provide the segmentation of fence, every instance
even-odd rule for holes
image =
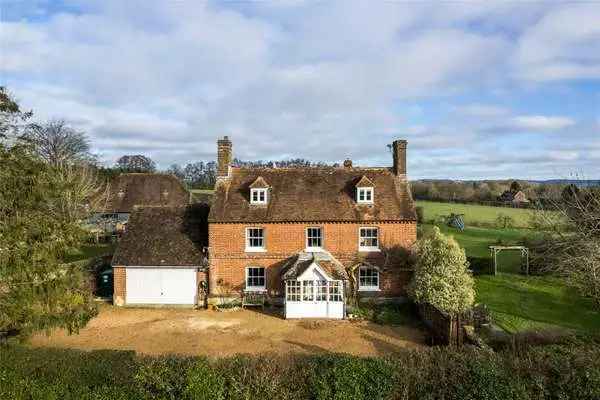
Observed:
[[[439,345],[462,346],[465,340],[465,335],[463,326],[472,324],[472,313],[465,313],[464,315],[452,316],[446,314],[429,304],[421,304],[419,307],[419,313],[423,321],[430,331],[430,340],[432,345]]]

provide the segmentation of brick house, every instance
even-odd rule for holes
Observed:
[[[343,318],[348,297],[373,300],[392,300],[404,297],[411,271],[408,267],[408,249],[416,239],[416,213],[406,176],[406,141],[393,142],[393,167],[359,168],[347,160],[342,167],[312,168],[241,168],[232,165],[232,142],[226,137],[218,141],[217,181],[210,211],[207,205],[163,205],[134,207],[127,231],[120,242],[113,258],[114,282],[114,303],[118,305],[171,304],[195,305],[203,302],[206,295],[208,303],[218,303],[241,297],[266,297],[271,303],[285,304],[285,316],[289,318],[315,317],[324,318]]]
[[[398,140],[393,143],[393,164],[392,168],[354,167],[348,159],[341,168],[245,168],[232,166],[232,142],[226,137],[218,141],[218,173],[213,202],[209,215],[209,301],[217,302],[226,297],[239,296],[249,292],[263,293],[274,302],[284,302],[286,317],[318,317],[343,318],[345,298],[352,294],[364,298],[393,299],[403,297],[411,273],[400,251],[410,247],[416,239],[416,214],[406,175],[406,141]]]

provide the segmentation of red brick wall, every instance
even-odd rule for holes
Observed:
[[[124,267],[115,266],[113,269],[113,284],[114,288],[113,299],[113,304],[120,306],[125,305],[126,293],[126,268]]]
[[[323,228],[324,247],[346,266],[355,261],[358,252],[359,228],[370,225],[379,227],[380,248],[397,246],[408,247],[416,240],[416,223],[377,223],[369,224],[347,223],[317,223],[313,224],[299,223],[239,224],[209,224],[210,263],[209,284],[211,296],[223,294],[230,288],[237,292],[243,289],[245,284],[245,268],[249,266],[266,267],[267,288],[271,296],[279,296],[283,294],[279,275],[281,267],[287,259],[306,247],[305,229],[310,226],[319,226]],[[399,296],[404,294],[404,288],[410,277],[410,273],[387,268],[380,273],[380,296]],[[245,231],[246,227],[262,227],[264,231],[266,252],[260,253],[245,253]],[[376,265],[383,265],[383,253],[368,253],[370,262]]]

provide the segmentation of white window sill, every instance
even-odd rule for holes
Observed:
[[[381,252],[380,248],[376,247],[359,247],[359,252]]]
[[[250,202],[251,205],[266,205],[269,203],[265,202]]]
[[[265,292],[267,291],[265,287],[248,287],[244,289],[244,292],[251,293],[260,293]]]
[[[305,252],[322,252],[323,250],[323,248],[321,247],[307,247],[306,249],[305,247]]]
[[[371,205],[375,203],[372,201],[357,201],[357,204],[362,204]]]
[[[378,287],[359,287],[358,291],[361,292],[376,292],[380,291],[380,288]]]
[[[245,252],[260,253],[268,251],[264,248],[254,247],[246,247],[245,250]]]

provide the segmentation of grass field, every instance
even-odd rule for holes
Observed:
[[[584,299],[567,286],[562,280],[555,277],[525,276],[518,273],[520,266],[520,254],[507,252],[498,257],[499,272],[496,276],[482,275],[476,277],[477,302],[486,304],[492,313],[496,323],[507,331],[512,332],[549,328],[557,328],[569,329],[587,333],[600,333],[600,312],[594,308],[590,299]],[[536,234],[528,229],[512,229],[508,230],[472,227],[467,227],[463,232],[444,226],[439,226],[443,232],[454,237],[465,250],[468,256],[490,258],[488,246],[500,242],[507,244],[517,244],[527,235]],[[432,225],[423,225],[424,230],[430,229]]]
[[[66,262],[74,262],[89,259],[113,252],[115,248],[115,244],[97,244],[95,245],[90,244],[84,245],[78,249],[73,249],[65,259]]]
[[[532,210],[507,207],[498,207],[470,204],[448,203],[425,201],[417,201],[417,206],[423,207],[424,211],[424,221],[428,222],[432,220],[439,221],[439,216],[448,215],[451,213],[460,214],[464,214],[464,221],[467,226],[471,224],[491,226],[495,225],[496,220],[499,214],[503,214],[512,217],[515,228],[529,228],[531,216],[533,212]]]

